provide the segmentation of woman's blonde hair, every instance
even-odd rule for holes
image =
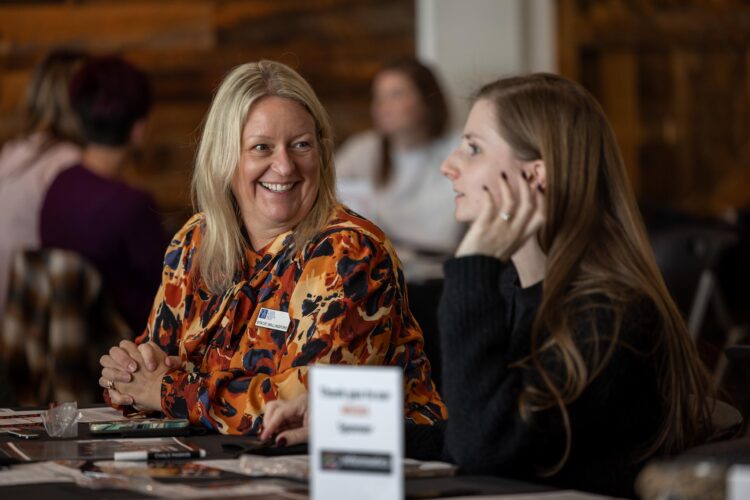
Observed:
[[[296,71],[281,63],[264,60],[241,65],[230,71],[217,90],[205,121],[196,159],[192,185],[193,198],[196,209],[204,213],[205,226],[198,256],[198,269],[205,284],[212,292],[220,292],[230,285],[243,260],[244,251],[249,243],[243,235],[243,225],[238,205],[231,188],[232,180],[239,163],[241,151],[241,133],[253,105],[268,96],[288,98],[300,103],[315,120],[317,147],[320,159],[318,196],[311,210],[294,230],[294,243],[299,249],[325,225],[336,204],[333,152],[333,133],[328,115],[310,86]]]
[[[560,76],[548,73],[502,79],[482,87],[475,98],[491,102],[496,109],[499,131],[521,161],[544,160],[546,175],[546,222],[539,236],[540,245],[548,256],[542,299],[532,331],[530,356],[519,364],[538,371],[542,387],[526,386],[519,397],[520,414],[527,418],[532,412],[558,407],[562,414],[567,438],[563,459],[548,473],[554,473],[563,466],[569,456],[572,438],[566,406],[578,398],[591,381],[601,373],[618,347],[620,331],[626,308],[643,299],[653,304],[658,316],[655,361],[664,414],[660,429],[643,451],[644,457],[657,452],[673,453],[704,440],[710,431],[710,398],[712,394],[707,373],[688,334],[683,318],[671,298],[656,263],[613,131],[601,107],[583,87]],[[607,297],[606,309],[612,313],[614,324],[611,332],[593,332],[594,338],[584,340],[594,346],[609,345],[603,352],[579,345],[573,331],[574,316],[601,304],[597,297]],[[550,373],[541,357],[561,360],[564,373]]]
[[[27,135],[36,132],[46,132],[55,140],[66,140],[81,143],[82,138],[81,126],[76,114],[72,108],[69,97],[69,84],[74,73],[86,57],[83,53],[65,50],[56,50],[47,55],[34,69],[23,102],[23,133]]]

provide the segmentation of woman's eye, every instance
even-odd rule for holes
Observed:
[[[480,148],[475,144],[470,143],[466,146],[468,146],[468,150],[470,155],[473,156],[479,153],[480,153]]]
[[[266,144],[259,144],[255,145],[251,148],[253,151],[264,152],[270,150],[270,147]]]
[[[311,143],[307,141],[300,141],[296,143],[294,145],[295,149],[306,150],[311,148]]]

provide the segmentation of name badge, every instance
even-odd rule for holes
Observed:
[[[286,331],[290,323],[290,318],[288,312],[274,310],[267,308],[261,308],[255,324],[256,327],[262,327],[282,331]]]

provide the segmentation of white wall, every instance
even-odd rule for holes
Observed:
[[[554,0],[416,0],[417,28],[417,56],[437,70],[449,96],[455,124],[460,129],[468,111],[468,97],[480,85],[501,76],[523,72],[556,70],[556,30]]]

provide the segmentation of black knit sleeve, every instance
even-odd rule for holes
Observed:
[[[507,301],[500,288],[499,279],[505,264],[494,258],[482,256],[470,256],[448,260],[445,265],[445,282],[439,310],[441,345],[443,352],[443,393],[449,415],[446,427],[444,448],[445,458],[459,465],[463,471],[473,473],[508,473],[514,470],[529,470],[537,434],[530,432],[529,424],[522,420],[517,408],[517,399],[523,384],[521,370],[509,368],[512,355],[508,347],[529,343],[515,338],[531,329],[526,321],[516,325],[518,332],[509,331],[505,324]]]

